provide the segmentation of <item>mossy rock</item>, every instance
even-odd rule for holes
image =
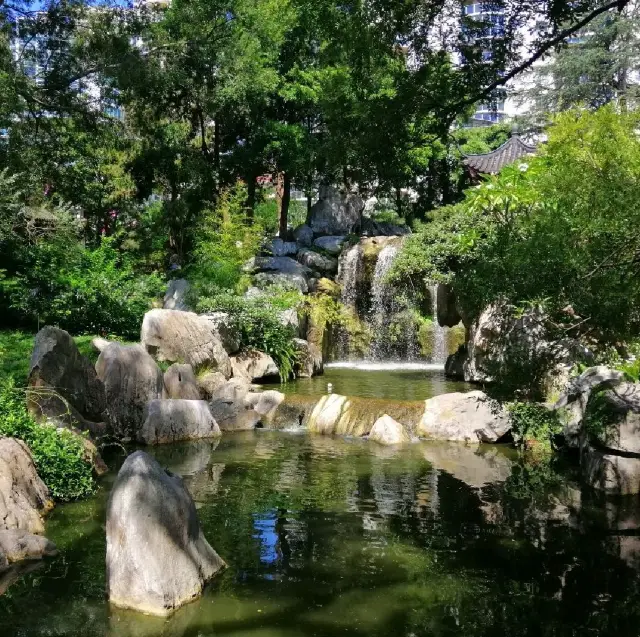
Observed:
[[[316,292],[321,294],[325,294],[335,299],[339,299],[341,295],[341,286],[337,283],[326,277],[322,277],[317,281],[316,288]]]

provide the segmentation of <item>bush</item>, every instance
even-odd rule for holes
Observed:
[[[517,446],[526,447],[533,443],[537,446],[550,450],[554,442],[554,437],[561,433],[562,427],[557,413],[548,409],[543,405],[530,402],[512,402],[507,406],[512,425],[512,435]]]
[[[0,295],[7,299],[10,313],[15,323],[37,327],[44,324],[52,324],[77,334],[82,333],[103,334],[114,333],[126,338],[137,339],[143,315],[163,290],[163,280],[157,275],[139,273],[133,262],[115,250],[111,239],[103,239],[99,248],[90,250],[75,242],[44,241],[29,245],[23,251],[15,274],[0,281]]]
[[[198,312],[208,312],[219,311],[228,312],[241,339],[241,347],[246,348],[253,348],[270,355],[278,367],[281,379],[284,383],[293,375],[297,356],[294,340],[296,332],[293,326],[283,324],[281,314],[284,310],[295,308],[300,299],[299,294],[288,291],[282,291],[252,299],[228,293],[203,298],[198,301],[197,308]]]
[[[17,389],[12,380],[4,380],[0,385],[0,436],[14,437],[24,441],[30,448],[38,474],[50,490],[52,497],[59,501],[74,500],[91,494],[95,487],[91,463],[86,460],[83,443],[79,436],[65,429],[59,429],[50,425],[38,425],[26,410],[24,390]]]

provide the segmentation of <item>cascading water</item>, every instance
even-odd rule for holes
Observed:
[[[437,317],[438,312],[437,285],[432,285],[431,289],[433,316],[433,340],[432,363],[444,365],[448,355],[447,332],[446,328],[439,325]]]
[[[341,300],[342,304],[355,310],[357,302],[358,290],[358,283],[362,269],[362,250],[360,245],[356,244],[347,250],[341,258],[339,262],[337,281],[341,286]]]

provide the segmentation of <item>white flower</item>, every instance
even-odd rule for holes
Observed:
[[[494,189],[494,185],[492,184],[488,184],[487,183],[486,188],[490,190]]]
[[[237,240],[235,244],[236,248],[241,249],[243,245],[242,241]]]
[[[520,163],[518,167],[521,172],[526,172],[528,168],[528,164],[526,163]]]

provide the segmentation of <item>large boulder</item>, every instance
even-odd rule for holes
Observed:
[[[455,294],[449,285],[445,284],[437,284],[436,289],[437,322],[440,326],[453,327],[460,323],[461,317],[458,311]]]
[[[261,424],[270,424],[273,419],[278,408],[284,400],[284,394],[274,390],[270,390],[262,392],[253,392],[251,386],[245,379],[233,378],[215,391],[209,405],[210,410],[222,431],[233,431],[254,429]]]
[[[383,414],[374,424],[369,434],[369,440],[373,441],[386,446],[396,445],[410,442],[411,438],[403,426],[398,422],[386,414]]]
[[[346,240],[346,236],[324,236],[316,239],[313,245],[317,248],[321,249],[333,255],[339,255]]]
[[[165,397],[171,399],[200,400],[201,396],[197,380],[191,365],[175,363],[168,368],[164,374],[164,379]]]
[[[338,269],[338,260],[333,257],[326,256],[320,253],[310,249],[304,248],[298,253],[297,257],[299,262],[313,270],[323,273],[336,273]]]
[[[278,257],[273,256],[271,257],[256,257],[250,260],[245,269],[252,272],[261,272],[283,274],[295,274],[307,277],[311,274],[309,268],[303,265],[291,257],[285,256]]]
[[[17,439],[2,437],[0,441],[0,529],[8,530],[15,529],[33,534],[38,534],[44,531],[43,515],[47,513],[53,506],[47,487],[38,475],[31,453],[25,443]]]
[[[604,366],[595,366],[589,368],[577,377],[570,381],[553,406],[554,410],[558,410],[563,424],[563,434],[566,444],[573,448],[579,446],[583,423],[591,395],[602,391],[608,388],[613,388],[623,383],[625,377],[623,373]]]
[[[465,393],[458,392],[440,395],[425,401],[425,410],[417,429],[418,435],[429,439],[474,442],[495,442],[506,434],[512,427],[507,413],[497,402],[490,399],[485,393],[478,390]]]
[[[252,382],[259,380],[278,377],[279,371],[277,366],[272,357],[265,353],[257,350],[246,350],[231,358],[231,363],[233,371],[233,376]]]
[[[321,349],[315,344],[302,339],[296,338],[294,342],[297,354],[295,369],[296,376],[300,378],[309,378],[323,373],[323,358]]]
[[[598,410],[605,419],[604,426],[593,431],[591,433],[600,446],[624,454],[640,454],[640,384],[623,382],[598,396]]]
[[[27,400],[29,411],[39,420],[53,420],[59,424],[94,430],[93,424],[104,421],[106,405],[105,389],[90,361],[81,355],[72,337],[65,331],[55,327],[47,326],[40,330],[36,336],[30,363]]]
[[[218,334],[208,320],[194,313],[174,310],[153,309],[145,314],[141,331],[141,342],[148,352],[161,361],[188,363],[195,369],[205,367],[213,371],[220,371],[228,377],[231,375],[231,363]]]
[[[220,338],[223,346],[228,354],[233,354],[239,351],[241,346],[241,336],[238,327],[229,313],[228,312],[213,312],[201,315],[205,319],[209,322]]]
[[[170,443],[180,441],[216,437],[220,435],[220,430],[208,407],[207,401],[200,400],[164,399],[166,400],[153,400],[147,405],[146,418],[142,426],[136,433],[136,440],[141,443],[150,445]]]
[[[228,382],[225,376],[219,372],[206,372],[206,373],[199,375],[196,380],[201,397],[206,400],[211,400],[216,390]]]
[[[310,247],[313,242],[313,231],[311,227],[305,224],[303,224],[294,229],[293,234],[296,241],[300,246],[305,247]]]
[[[164,384],[162,372],[154,360],[141,345],[129,346],[111,342],[101,353],[96,364],[96,371],[105,388],[108,403],[107,418],[113,433],[120,438],[129,439],[141,427],[145,419],[145,410],[148,402],[162,397]]]
[[[188,310],[190,309],[187,302],[187,296],[190,289],[190,285],[188,281],[184,279],[174,279],[169,282],[169,284],[163,300],[163,308],[173,310]]]
[[[319,200],[311,208],[307,222],[316,235],[321,234],[327,235],[334,234],[349,234],[359,229],[364,208],[364,202],[359,196],[349,193],[343,193],[337,189],[330,186],[321,186],[319,193]]]
[[[180,478],[166,471],[150,455],[138,450],[128,457],[120,469],[107,505],[106,536],[107,543],[106,562],[107,596],[113,605],[155,615],[167,615],[201,594],[204,584],[226,565],[211,547],[201,531],[194,502]]]

